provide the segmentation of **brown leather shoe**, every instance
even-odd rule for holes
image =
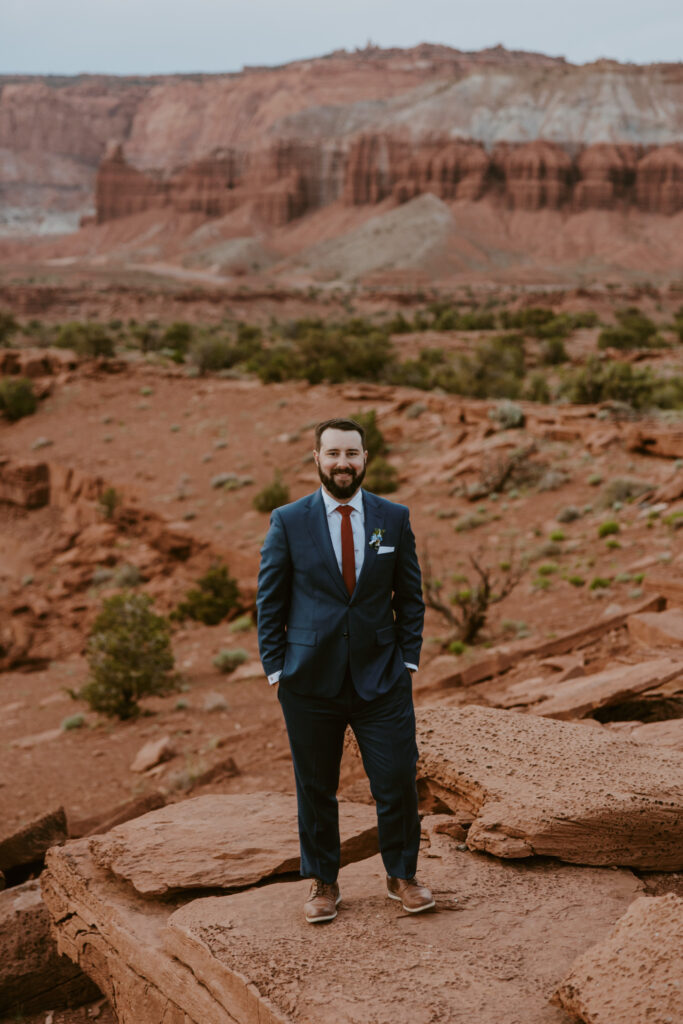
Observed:
[[[435,902],[431,890],[420,883],[416,877],[407,880],[387,876],[387,895],[391,898],[401,902],[404,910],[413,913],[419,913],[435,906]]]
[[[337,906],[341,901],[338,883],[329,884],[317,879],[313,879],[309,896],[304,905],[305,916],[308,923],[318,923],[333,920],[337,915]]]

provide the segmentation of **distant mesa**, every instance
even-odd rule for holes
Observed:
[[[265,224],[276,228],[337,200],[354,207],[390,199],[399,204],[427,192],[447,202],[491,200],[513,209],[636,209],[669,216],[683,207],[683,107],[679,101],[683,65],[624,66],[610,60],[577,67],[560,58],[496,47],[469,53],[441,45],[421,44],[411,49],[380,49],[374,46],[270,68],[249,68],[235,74],[120,77],[91,75],[74,77],[0,76],[0,234],[46,233],[74,229],[82,216],[100,223],[159,207],[214,218],[247,204]]]

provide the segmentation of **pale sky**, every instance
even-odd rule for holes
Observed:
[[[0,0],[0,73],[57,74],[98,73],[139,74],[234,71],[251,64],[279,64],[344,48],[351,50],[370,41],[383,47],[409,47],[421,42],[441,43],[469,51],[502,43],[506,48],[539,51],[581,64],[606,56],[628,63],[675,62],[683,60],[683,3],[675,0],[367,0],[205,0]]]

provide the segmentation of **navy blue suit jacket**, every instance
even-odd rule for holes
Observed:
[[[280,684],[298,693],[332,697],[340,691],[348,665],[354,686],[361,697],[369,700],[389,690],[405,670],[405,662],[419,664],[424,614],[420,570],[407,508],[364,491],[365,551],[362,568],[352,596],[347,592],[332,546],[322,494],[318,491],[274,511],[261,554],[257,600],[259,649],[266,676],[281,670]],[[379,554],[369,541],[377,527],[383,531],[381,546],[395,548],[393,552]]]

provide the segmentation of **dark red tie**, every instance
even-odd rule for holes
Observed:
[[[350,505],[339,505],[336,510],[342,515],[341,530],[342,564],[342,573],[345,584],[350,595],[352,594],[356,583],[355,560],[353,533],[350,517],[353,510]]]

